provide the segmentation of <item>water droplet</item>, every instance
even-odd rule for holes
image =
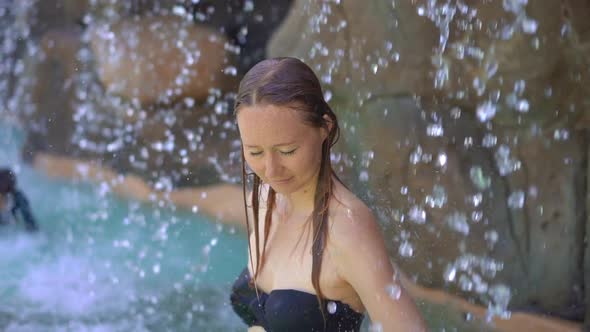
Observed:
[[[483,172],[482,168],[479,166],[473,166],[470,170],[470,178],[472,182],[476,187],[478,190],[482,190],[482,191],[486,189],[491,185],[491,181],[490,177],[486,177]]]
[[[484,238],[489,244],[493,246],[498,240],[499,236],[496,230],[489,230],[484,233]]]
[[[184,7],[177,5],[175,5],[172,10],[172,13],[175,15],[182,16],[186,16],[187,14],[186,9]]]
[[[498,148],[494,156],[496,161],[497,168],[501,176],[505,176],[521,168],[521,162],[515,159],[510,157],[510,153],[511,153],[510,149],[507,145],[502,144]]]
[[[493,308],[496,314],[506,314],[507,307],[511,297],[511,291],[507,286],[502,284],[498,284],[491,287],[488,291],[488,293],[492,299],[493,304]]]
[[[511,39],[514,34],[514,27],[510,24],[506,24],[508,25],[503,26],[501,31],[500,32],[500,37],[504,40],[506,40]]]
[[[526,82],[523,80],[517,80],[514,85],[514,93],[519,96],[520,96],[524,93],[526,86]]]
[[[401,293],[402,291],[400,286],[396,284],[390,284],[386,286],[386,291],[390,298],[394,300],[399,300],[401,296]]]
[[[401,243],[399,247],[399,254],[404,257],[409,257],[413,256],[414,247],[407,241],[405,241]]]
[[[359,174],[359,179],[360,181],[365,182],[369,180],[369,176],[368,171],[364,170],[362,170]]]
[[[236,76],[237,74],[237,68],[233,66],[227,66],[223,71],[224,74],[232,76]]]
[[[497,143],[497,137],[489,133],[486,133],[482,140],[482,145],[487,148],[489,148],[495,146]]]
[[[468,222],[467,223],[467,218],[464,213],[458,212],[454,212],[447,216],[446,220],[448,225],[455,231],[460,233],[464,235],[468,235],[469,233],[470,228]]]
[[[383,332],[383,328],[382,324],[378,322],[375,322],[371,324],[368,330],[368,332]]]
[[[160,266],[159,264],[155,264],[154,266],[153,264],[152,270],[154,274],[159,274],[160,272]]]
[[[436,160],[436,166],[440,167],[441,168],[446,166],[448,158],[446,154],[444,153],[439,153]]]
[[[433,192],[432,195],[427,195],[425,201],[428,206],[432,208],[441,208],[445,205],[447,201],[447,197],[446,193],[445,188],[439,185],[435,185],[433,188]]]
[[[480,222],[483,218],[483,212],[479,211],[472,211],[471,216],[472,221],[475,222]]]
[[[569,131],[566,129],[556,129],[553,136],[555,141],[561,141],[568,140],[569,138]]]
[[[529,104],[528,100],[525,99],[519,100],[516,105],[516,109],[518,112],[525,113],[529,111]]]
[[[486,88],[486,81],[481,79],[478,77],[477,77],[473,79],[472,84],[473,87],[476,91],[478,96],[482,96]]]
[[[414,165],[419,163],[422,159],[422,150],[421,146],[417,146],[415,150],[410,154],[410,163],[414,164]]]
[[[533,185],[529,187],[528,192],[528,196],[531,198],[536,198],[538,195],[538,188],[535,186]]]
[[[502,5],[503,3],[503,8],[507,11],[513,12],[514,13],[518,13],[522,11],[524,6],[527,4],[528,0],[503,0]]]
[[[375,74],[376,74],[378,70],[378,66],[377,64],[373,64],[371,67],[371,69],[374,75]]]
[[[524,32],[528,34],[535,34],[538,28],[538,23],[534,19],[526,18],[522,21],[522,28]]]
[[[427,135],[430,136],[435,137],[439,137],[443,136],[444,132],[444,130],[441,124],[429,124],[427,128]]]
[[[254,7],[254,2],[252,0],[248,0],[244,2],[244,10],[245,12],[249,12],[253,11]]]
[[[448,282],[454,282],[456,277],[457,271],[456,267],[453,265],[448,265],[443,275],[445,281],[446,280]]]
[[[347,211],[347,217],[351,219],[352,219],[353,215],[352,210],[348,208]]]
[[[524,206],[525,198],[525,194],[522,190],[518,190],[511,193],[508,198],[508,206],[513,209],[520,209]]]
[[[336,313],[337,309],[337,304],[333,301],[329,301],[327,304],[327,309],[330,314],[332,314]]]
[[[496,74],[499,67],[498,62],[496,61],[492,61],[488,63],[487,63],[485,67],[486,73],[488,78],[490,78],[494,76]]]
[[[468,291],[468,292],[472,291],[475,285],[475,283],[469,277],[465,275],[461,275],[459,279],[459,287],[464,291]]]
[[[418,206],[414,205],[415,206],[412,206],[408,214],[411,221],[418,224],[424,224],[426,221],[426,213],[424,209]]]
[[[489,101],[487,101],[483,103],[478,105],[476,110],[477,116],[480,122],[484,122],[489,120],[493,118],[495,115],[497,110],[496,105]]]

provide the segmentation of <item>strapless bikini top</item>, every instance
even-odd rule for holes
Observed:
[[[257,298],[255,289],[249,285],[250,277],[249,270],[245,268],[233,285],[230,299],[234,310],[249,327],[256,326],[261,326],[268,332],[305,332],[309,331],[328,332],[358,332],[365,314],[357,312],[346,304],[340,301],[325,299],[324,303],[325,323],[320,309],[316,294],[292,289],[276,289],[267,294],[259,290]]]

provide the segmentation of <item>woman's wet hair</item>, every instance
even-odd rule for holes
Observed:
[[[9,169],[3,168],[4,169],[0,169],[0,194],[6,194],[14,192],[16,184],[16,179],[13,172]]]
[[[324,128],[328,131],[328,135],[322,144],[322,152],[320,168],[314,200],[314,207],[311,220],[313,233],[312,252],[312,283],[317,295],[322,313],[324,313],[323,294],[320,288],[319,279],[324,251],[328,234],[328,215],[330,200],[333,195],[333,178],[339,179],[333,171],[330,160],[331,147],[336,143],[339,137],[339,129],[337,117],[325,100],[319,80],[311,68],[301,61],[295,58],[286,57],[269,59],[258,63],[248,71],[241,81],[234,109],[236,116],[242,107],[258,105],[267,105],[284,106],[297,110],[301,115],[304,122],[313,127]],[[259,198],[261,179],[254,173],[247,174],[245,165],[244,154],[242,149],[242,165],[244,200],[246,200],[246,182],[251,176],[252,186],[252,204],[254,223],[253,231],[255,236],[257,265],[252,279],[254,284],[264,261],[266,245],[261,252],[259,247],[260,227],[258,214],[259,208]],[[269,233],[272,211],[275,205],[275,191],[269,187],[265,220],[264,244],[266,244]],[[248,235],[252,227],[248,219],[247,206],[245,201]],[[252,265],[252,255],[250,259]]]

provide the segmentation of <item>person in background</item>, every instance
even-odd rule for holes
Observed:
[[[0,225],[11,224],[22,221],[27,231],[31,232],[35,232],[39,229],[31,211],[28,200],[22,191],[19,190],[16,186],[16,178],[13,171],[9,169],[0,169]]]

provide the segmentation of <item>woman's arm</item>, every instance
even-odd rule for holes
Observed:
[[[582,324],[553,317],[536,314],[517,312],[512,311],[509,319],[504,319],[496,316],[490,324],[501,331],[515,331],[519,332],[524,331],[549,332],[557,331],[564,332],[578,332],[582,331]],[[476,318],[485,321],[487,314],[487,308],[469,302],[465,299],[438,289],[433,289],[420,286],[407,279],[403,274],[399,274],[401,281],[408,293],[416,300],[447,307],[454,311],[464,314],[471,313]]]
[[[337,255],[342,276],[354,287],[368,311],[372,321],[381,323],[384,331],[400,331],[425,330],[426,326],[421,320],[412,299],[432,304],[445,306],[456,312],[473,314],[475,318],[485,321],[487,314],[487,308],[470,302],[460,297],[438,289],[432,289],[420,286],[407,279],[401,271],[397,271],[391,264],[385,249],[380,229],[370,211],[354,215],[345,222],[341,222],[333,226],[334,240],[338,247],[340,255]],[[502,331],[535,331],[544,332],[555,331],[574,332],[582,330],[581,324],[556,318],[539,315],[516,312],[512,312],[510,319],[503,319],[495,316],[491,325]],[[395,273],[397,280],[392,277]],[[399,293],[399,300],[395,299]]]
[[[380,228],[370,210],[365,207],[355,209],[352,216],[345,216],[335,219],[331,234],[337,250],[336,256],[339,274],[355,289],[374,324],[380,324],[384,331],[388,332],[393,331],[407,332],[412,331],[426,331],[427,327],[412,299],[395,276],[394,270],[388,256]]]
[[[178,189],[169,193],[168,197],[176,206],[188,209],[198,206],[199,211],[224,223],[236,225],[246,229],[246,219],[245,215],[243,190],[241,186],[229,184],[217,184],[204,187],[197,187]]]
[[[145,202],[154,200],[167,199],[180,208],[192,209],[196,206],[200,212],[221,222],[245,228],[245,215],[242,188],[236,185],[228,184],[220,184],[203,187],[197,187],[178,189],[167,193],[154,190],[141,177],[131,174],[121,175],[109,168],[93,162],[41,153],[37,153],[33,160],[33,166],[37,169],[44,172],[47,176],[61,178],[94,182],[107,182],[114,193],[128,199],[134,199]]]
[[[87,181],[97,183],[106,182],[112,191],[118,195],[130,199],[135,199],[141,201],[148,201],[154,192],[145,181],[139,177],[131,174],[123,176],[108,167],[103,166],[96,162],[89,161],[49,154],[40,152],[35,154],[33,161],[33,167],[42,172],[47,176],[57,178]]]

